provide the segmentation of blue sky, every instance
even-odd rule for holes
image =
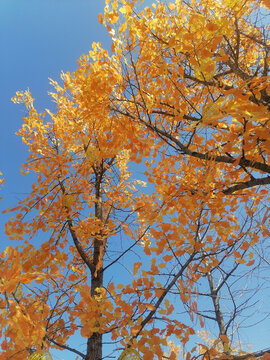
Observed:
[[[48,78],[58,80],[61,70],[71,72],[76,69],[76,62],[82,53],[87,53],[91,48],[92,41],[101,42],[103,47],[110,49],[110,39],[104,27],[98,23],[97,14],[103,11],[105,0],[0,0],[0,46],[1,50],[0,63],[0,94],[1,108],[0,131],[0,169],[6,180],[4,188],[1,195],[3,199],[0,205],[2,209],[12,206],[28,192],[31,184],[31,177],[23,177],[20,173],[20,169],[27,156],[27,148],[22,145],[20,137],[14,134],[21,127],[24,110],[22,106],[13,104],[10,99],[15,95],[16,91],[29,88],[36,100],[35,104],[40,110],[51,106],[48,94],[50,87]],[[248,342],[254,344],[254,350],[266,347],[269,336],[270,327],[266,324],[261,330],[261,334],[247,331],[246,337]],[[1,215],[0,225],[1,229],[0,251],[8,245],[8,241],[4,234],[4,224],[9,215]],[[58,352],[53,354],[55,360],[62,359],[71,360],[76,359],[74,355],[66,353],[62,355]]]
[[[48,95],[50,88],[48,78],[58,79],[61,71],[72,71],[76,69],[76,62],[82,53],[87,53],[90,49],[93,41],[101,41],[104,47],[109,48],[110,40],[105,28],[99,24],[97,16],[103,9],[105,1],[99,0],[0,0],[0,40],[1,50],[0,64],[1,82],[0,89],[1,109],[0,132],[1,139],[0,144],[0,168],[6,181],[1,207],[5,207],[13,204],[26,192],[29,185],[28,179],[20,176],[20,168],[27,155],[27,149],[22,145],[19,137],[14,134],[21,126],[24,108],[19,105],[14,105],[10,100],[16,91],[29,88],[36,100],[35,104],[40,110],[50,106],[50,99]]]

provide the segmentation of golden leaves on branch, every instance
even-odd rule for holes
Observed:
[[[198,80],[205,81],[210,81],[213,77],[216,71],[216,63],[210,58],[205,58],[201,60],[200,59],[199,65],[195,67],[194,71],[194,75]]]
[[[139,354],[136,350],[131,348],[128,348],[123,351],[118,359],[119,360],[140,360],[141,358]]]
[[[98,162],[99,158],[99,156],[100,152],[98,148],[91,144],[89,144],[89,145],[85,147],[85,154],[88,161],[92,164]]]
[[[28,360],[53,360],[53,359],[50,353],[46,351],[42,350],[44,351],[39,352],[35,352],[31,354],[28,358]]]
[[[75,202],[75,196],[71,194],[64,194],[62,199],[62,203],[64,207],[71,208],[71,207]]]

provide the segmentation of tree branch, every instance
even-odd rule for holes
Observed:
[[[194,252],[186,262],[181,268],[178,273],[174,276],[172,280],[166,288],[160,297],[154,305],[155,309],[150,311],[149,313],[143,321],[142,321],[140,329],[135,336],[131,337],[133,338],[137,338],[147,323],[151,320],[161,304],[170,290],[175,284],[176,282],[186,269],[193,259],[196,253]]]
[[[268,349],[255,352],[237,356],[238,355],[233,356],[223,357],[224,360],[228,359],[233,360],[243,360],[254,357],[257,358],[261,357],[266,354],[269,353],[270,355],[270,348],[268,348]]]
[[[250,188],[255,186],[262,185],[270,184],[270,176],[266,177],[257,179],[254,178],[248,181],[239,183],[223,191],[224,194],[228,195],[233,193],[239,190],[244,190],[242,189]]]
[[[54,344],[59,347],[63,349],[68,350],[74,353],[75,353],[80,356],[84,359],[87,357],[84,354],[77,350],[66,345],[62,344],[60,344],[53,339],[52,339],[47,336],[48,341],[52,342]]]
[[[270,166],[266,164],[242,158],[240,160],[229,156],[223,155],[214,155],[210,153],[202,153],[188,149],[188,148],[172,135],[160,129],[153,125],[149,124],[140,118],[140,120],[142,123],[153,131],[160,135],[167,138],[171,141],[176,145],[177,145],[183,154],[205,160],[210,160],[223,163],[232,164],[238,161],[240,166],[250,167],[251,168],[262,171],[262,172],[270,174]],[[261,179],[255,179],[258,183],[259,186]],[[258,184],[254,184],[254,186]],[[268,181],[270,180],[265,180]],[[270,182],[265,182],[268,183]]]

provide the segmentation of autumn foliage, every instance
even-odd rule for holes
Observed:
[[[99,43],[94,43],[91,51],[80,58],[75,73],[62,73],[60,82],[52,81],[53,110],[37,111],[29,91],[16,93],[13,102],[26,104],[27,114],[18,133],[29,150],[29,157],[21,172],[36,174],[31,193],[16,205],[5,230],[10,240],[20,240],[1,254],[0,281],[0,330],[2,345],[1,359],[23,360],[33,351],[49,350],[54,348],[72,351],[79,358],[97,360],[104,356],[102,338],[118,341],[116,348],[132,347],[144,359],[178,358],[170,339],[183,348],[187,360],[200,352],[205,359],[232,357],[235,352],[226,333],[219,326],[220,334],[212,347],[202,346],[190,353],[189,342],[196,329],[186,317],[178,315],[180,309],[187,309],[195,323],[197,315],[198,282],[227,258],[235,265],[254,266],[253,245],[270,234],[267,202],[269,195],[267,186],[270,182],[270,125],[269,121],[270,99],[269,71],[270,43],[263,25],[269,9],[269,0],[215,0],[160,2],[148,7],[140,7],[136,1],[107,1],[104,13],[98,20],[106,26],[112,38],[112,51],[104,50]],[[71,345],[73,333],[86,339],[85,351]],[[205,322],[199,317],[202,329]]]

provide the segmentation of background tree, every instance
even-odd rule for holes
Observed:
[[[259,214],[257,214],[242,220],[241,233],[239,241],[228,248],[227,253],[222,253],[217,266],[212,268],[205,276],[201,278],[198,287],[199,294],[194,294],[198,299],[198,306],[197,315],[201,316],[205,323],[204,328],[209,329],[212,334],[217,330],[216,337],[221,334],[221,339],[224,338],[225,342],[221,340],[213,344],[219,347],[221,343],[228,353],[234,353],[229,344],[240,343],[239,347],[243,338],[242,330],[255,324],[258,325],[266,319],[269,315],[266,308],[262,311],[264,307],[264,303],[267,303],[265,291],[268,287],[267,281],[263,278],[266,273],[263,269],[263,265],[257,256],[257,246],[263,246],[260,242],[252,247],[252,252],[244,251],[242,257],[250,266],[241,266],[241,262],[232,261],[232,256],[228,255],[246,249],[249,242],[250,244],[249,231],[255,218],[259,222]]]
[[[168,340],[176,338],[185,347],[196,328],[176,312],[187,307],[192,316],[199,313],[195,293],[199,294],[198,281],[207,277],[223,349],[207,348],[202,354],[205,358],[230,356],[232,351],[227,334],[231,319],[224,326],[217,292],[221,289],[214,282],[214,273],[221,270],[224,286],[230,275],[240,267],[253,264],[252,246],[269,235],[267,212],[264,203],[268,198],[269,170],[269,44],[263,18],[267,1],[227,1],[223,3],[206,1],[158,3],[139,12],[134,8],[136,1],[106,1],[105,13],[98,17],[107,27],[112,37],[112,56],[96,42],[88,55],[82,55],[76,72],[62,74],[62,85],[52,81],[55,91],[52,95],[56,110],[37,113],[30,92],[18,92],[13,102],[24,102],[28,113],[19,132],[30,153],[24,171],[38,174],[30,195],[21,201],[14,210],[18,213],[6,224],[6,234],[13,240],[24,240],[19,247],[8,247],[1,257],[1,314],[2,358],[24,359],[28,353],[54,347],[71,351],[83,359],[99,360],[104,357],[104,338],[110,336],[118,348],[134,348],[146,359],[167,357],[174,359],[176,355],[173,348],[167,353]],[[84,351],[68,344],[73,334],[79,332],[87,341]],[[126,256],[134,274],[119,279],[119,265]],[[45,232],[47,240],[41,241],[39,232]],[[228,256],[230,261],[228,267],[224,265]],[[255,218],[259,210],[261,217]]]

